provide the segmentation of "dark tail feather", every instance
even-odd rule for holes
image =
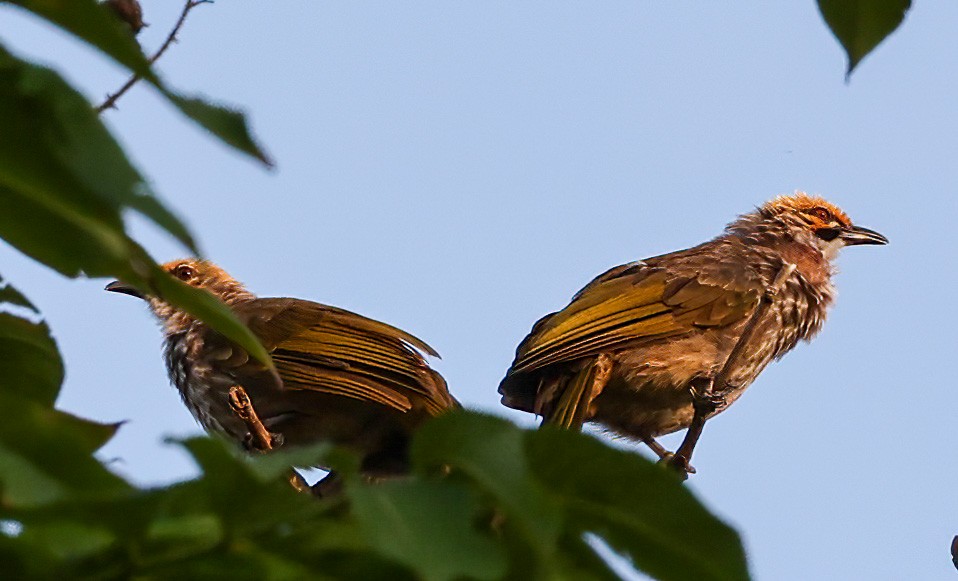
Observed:
[[[565,429],[581,431],[593,397],[593,392],[596,375],[596,367],[593,363],[582,368],[576,375],[566,381],[564,388],[560,387],[560,396],[558,402],[547,416],[543,419],[543,424],[555,425]]]

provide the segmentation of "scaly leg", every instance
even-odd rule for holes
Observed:
[[[246,425],[249,431],[244,441],[244,446],[250,451],[268,452],[282,445],[283,441],[282,434],[272,433],[264,425],[260,419],[247,393],[243,387],[237,385],[230,388],[229,395],[229,402],[232,410]],[[287,478],[291,486],[299,492],[310,492],[311,488],[305,480],[296,470],[291,468]]]
[[[658,457],[661,463],[670,464],[675,456],[675,454],[669,451],[660,444],[652,437],[643,437],[642,440]],[[684,468],[687,473],[695,473],[695,469],[686,463]]]
[[[247,393],[243,387],[237,385],[230,388],[229,393],[229,402],[232,410],[246,425],[249,431],[245,442],[247,449],[267,452],[282,444],[282,435],[271,433],[262,423]]]
[[[699,381],[693,381],[690,386],[694,413],[693,418],[681,445],[669,462],[670,466],[678,470],[685,480],[690,472],[689,464],[695,446],[703,431],[706,419],[720,407],[725,406],[725,397],[730,388],[729,381],[732,372],[742,355],[746,346],[751,339],[759,322],[788,278],[794,272],[796,265],[786,262],[779,270],[770,286],[766,290],[745,326],[738,340],[731,350],[722,368],[714,378],[703,378]]]

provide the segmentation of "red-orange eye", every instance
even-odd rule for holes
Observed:
[[[826,209],[821,207],[817,207],[810,210],[810,213],[824,222],[828,223],[833,220],[832,214]]]
[[[174,276],[183,281],[188,281],[195,276],[195,270],[190,266],[186,264],[181,264],[174,269],[173,274]]]

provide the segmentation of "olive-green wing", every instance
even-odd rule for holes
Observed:
[[[510,374],[530,371],[557,363],[571,361],[646,340],[687,333],[701,328],[728,325],[745,318],[757,304],[760,294],[753,288],[729,288],[714,281],[712,277],[694,273],[679,275],[642,263],[634,263],[612,269],[586,286],[565,309],[542,318],[519,347]]]
[[[434,415],[457,404],[450,394],[442,377],[428,366],[423,354],[438,356],[434,350],[421,340],[397,328],[347,311],[297,299],[265,298],[234,306],[234,310],[269,350],[286,390],[313,390],[377,403],[407,412],[414,407],[422,407]]]

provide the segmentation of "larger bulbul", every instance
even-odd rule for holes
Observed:
[[[423,421],[457,405],[442,377],[428,366],[423,354],[438,356],[425,342],[395,327],[340,309],[296,298],[258,298],[220,268],[207,261],[185,259],[167,263],[163,268],[184,283],[203,289],[220,298],[259,339],[271,355],[280,380],[246,352],[201,321],[155,297],[147,296],[119,281],[106,285],[108,290],[145,298],[164,328],[165,357],[171,381],[198,422],[207,430],[240,442],[249,442],[249,428],[230,407],[230,389],[238,385],[246,391],[262,424],[288,447],[326,440],[351,448],[363,454],[363,470],[370,475],[387,475],[406,471],[409,436]]]
[[[824,199],[798,193],[776,198],[728,225],[723,235],[696,247],[612,268],[585,286],[564,309],[541,318],[518,347],[514,362],[499,387],[503,405],[544,416],[544,421],[575,429],[585,422],[596,422],[614,432],[646,442],[660,457],[669,457],[689,472],[688,458],[674,458],[653,439],[691,426],[700,432],[702,423],[734,402],[771,361],[784,355],[801,340],[809,340],[820,331],[835,294],[832,283],[833,261],[841,247],[864,244],[887,244],[887,239],[876,232],[853,225],[845,213]],[[697,435],[691,430],[679,453],[690,456]],[[713,385],[717,378],[725,385]]]

